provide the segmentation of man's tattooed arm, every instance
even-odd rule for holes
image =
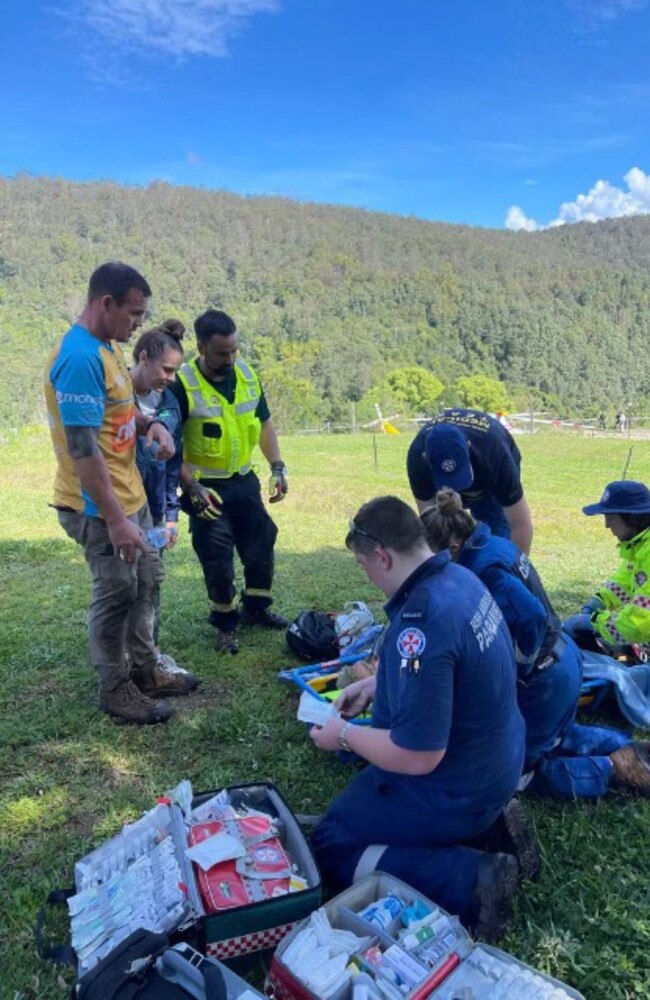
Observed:
[[[65,426],[65,430],[68,452],[73,459],[79,459],[88,458],[97,453],[97,446],[98,428],[83,426]]]

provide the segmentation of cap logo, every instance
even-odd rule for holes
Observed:
[[[605,503],[609,500],[610,496],[610,492],[609,489],[605,489],[602,495],[600,503]]]
[[[447,459],[442,461],[441,466],[441,470],[446,473],[451,473],[455,472],[457,468],[457,462],[453,459]]]

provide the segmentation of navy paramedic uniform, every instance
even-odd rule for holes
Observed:
[[[419,567],[385,605],[390,621],[382,647],[373,706],[372,726],[389,730],[395,745],[415,751],[446,750],[438,767],[427,775],[409,776],[368,765],[331,806],[312,836],[316,857],[327,882],[341,888],[375,867],[407,880],[440,905],[468,921],[474,917],[471,903],[482,852],[457,845],[489,828],[517,787],[524,758],[524,724],[516,705],[515,670],[511,641],[502,615],[488,591],[475,576],[450,561],[449,552],[441,552]]]
[[[510,538],[510,527],[502,509],[520,502],[524,495],[520,474],[521,456],[513,437],[498,419],[480,411],[460,408],[447,410],[421,428],[410,446],[407,459],[407,471],[411,489],[415,498],[422,502],[430,500],[435,495],[436,489],[425,454],[425,440],[429,430],[439,424],[450,424],[459,428],[467,441],[473,473],[473,482],[470,488],[462,492],[464,506],[469,508],[475,518],[488,524],[495,535]]]
[[[136,445],[136,461],[144,486],[154,526],[164,525],[166,521],[178,521],[179,506],[178,489],[182,459],[182,423],[180,409],[177,399],[170,388],[166,387],[159,396],[155,410],[155,414],[164,424],[172,436],[175,448],[173,457],[165,461],[156,458],[157,448],[146,447],[144,437],[138,437]]]
[[[492,535],[488,526],[480,522],[459,553],[458,562],[475,573],[495,598],[509,627],[515,647],[518,678],[518,703],[526,724],[526,751],[525,772],[535,772],[527,787],[533,792],[564,798],[600,796],[608,790],[613,770],[609,755],[630,741],[627,736],[607,728],[577,725],[575,714],[582,681],[582,660],[580,651],[570,638],[561,633],[561,624],[529,559],[509,540]]]
[[[156,459],[157,447],[147,447],[143,436],[138,437],[136,443],[136,464],[143,483],[154,527],[165,526],[167,522],[177,522],[180,506],[178,491],[182,461],[182,423],[179,405],[174,394],[166,387],[161,393],[153,392],[149,396],[155,403],[154,413],[145,412],[139,397],[135,396],[137,407],[148,416],[155,416],[166,426],[174,441],[175,453],[169,460]],[[153,594],[154,619],[153,634],[154,643],[158,646],[160,630],[160,584],[155,587]],[[159,551],[162,558],[165,550],[160,547]]]

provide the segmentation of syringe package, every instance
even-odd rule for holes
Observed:
[[[336,897],[283,939],[275,951],[266,986],[278,1000],[422,1000],[429,997],[442,1000],[585,1000],[576,990],[528,966],[497,948],[474,943],[458,921],[401,880],[377,871]]]
[[[319,873],[297,821],[277,789],[269,783],[238,786],[193,797],[191,785],[185,780],[150,811],[75,864],[75,889],[50,894],[66,900],[69,913],[73,956],[66,950],[81,975],[90,970],[138,928],[178,938],[180,930],[206,953],[227,961],[271,948],[295,925],[311,913],[320,903],[321,889]],[[39,947],[40,955],[59,961],[65,949]],[[39,919],[37,942],[41,939],[42,915]]]

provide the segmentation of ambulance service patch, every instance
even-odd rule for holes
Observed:
[[[397,640],[397,648],[400,655],[403,659],[413,659],[420,656],[424,650],[426,645],[426,640],[425,636],[421,630],[417,628],[406,628],[400,633]]]

